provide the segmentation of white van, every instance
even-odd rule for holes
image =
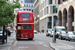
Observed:
[[[55,26],[53,30],[55,31],[56,28],[56,37],[59,37],[60,31],[66,31],[66,28],[63,26]],[[55,32],[54,31],[54,33],[55,33]]]

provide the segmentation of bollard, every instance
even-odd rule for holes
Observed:
[[[53,43],[56,43],[56,27],[54,30],[53,39]]]

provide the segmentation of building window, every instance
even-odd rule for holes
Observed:
[[[28,12],[28,9],[27,10]]]
[[[28,3],[27,6],[28,8]]]
[[[57,16],[54,16],[54,21],[53,19],[54,26],[57,26]]]
[[[24,8],[26,6],[24,3]]]
[[[30,8],[30,5],[29,6]]]
[[[33,6],[34,5],[30,6],[33,7]]]
[[[49,19],[48,26],[48,28],[52,28],[52,17],[47,18]]]
[[[31,0],[31,4],[32,3],[35,1]]]
[[[32,0],[24,0],[24,3],[34,3],[34,1]]]
[[[63,0],[63,2],[66,1],[68,0]]]
[[[31,11],[31,9],[28,10]]]
[[[29,6],[32,7],[32,5]]]
[[[57,13],[57,9],[56,6],[53,6],[53,13]]]
[[[48,6],[47,8],[47,15],[48,13]]]
[[[64,1],[66,0],[62,0]]]
[[[20,2],[23,3],[23,1]]]
[[[25,4],[25,7],[27,7],[27,4]]]
[[[32,11],[33,13],[33,10]]]
[[[58,4],[61,4],[60,1],[61,0],[58,0]]]
[[[26,10],[25,8],[24,11]]]
[[[29,8],[29,3],[28,6]]]
[[[52,0],[49,0],[49,4],[52,4]]]

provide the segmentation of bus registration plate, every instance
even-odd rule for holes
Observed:
[[[23,18],[23,20],[28,20],[28,18]]]

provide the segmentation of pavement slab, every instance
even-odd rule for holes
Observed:
[[[75,47],[73,46],[68,45],[61,43],[57,43],[59,42],[54,43],[50,42],[51,47],[55,49],[56,50],[75,50]]]
[[[0,44],[0,48],[2,46],[3,47],[4,46],[8,46],[12,45],[13,41],[12,39],[11,41],[9,40],[6,42],[8,43]]]

